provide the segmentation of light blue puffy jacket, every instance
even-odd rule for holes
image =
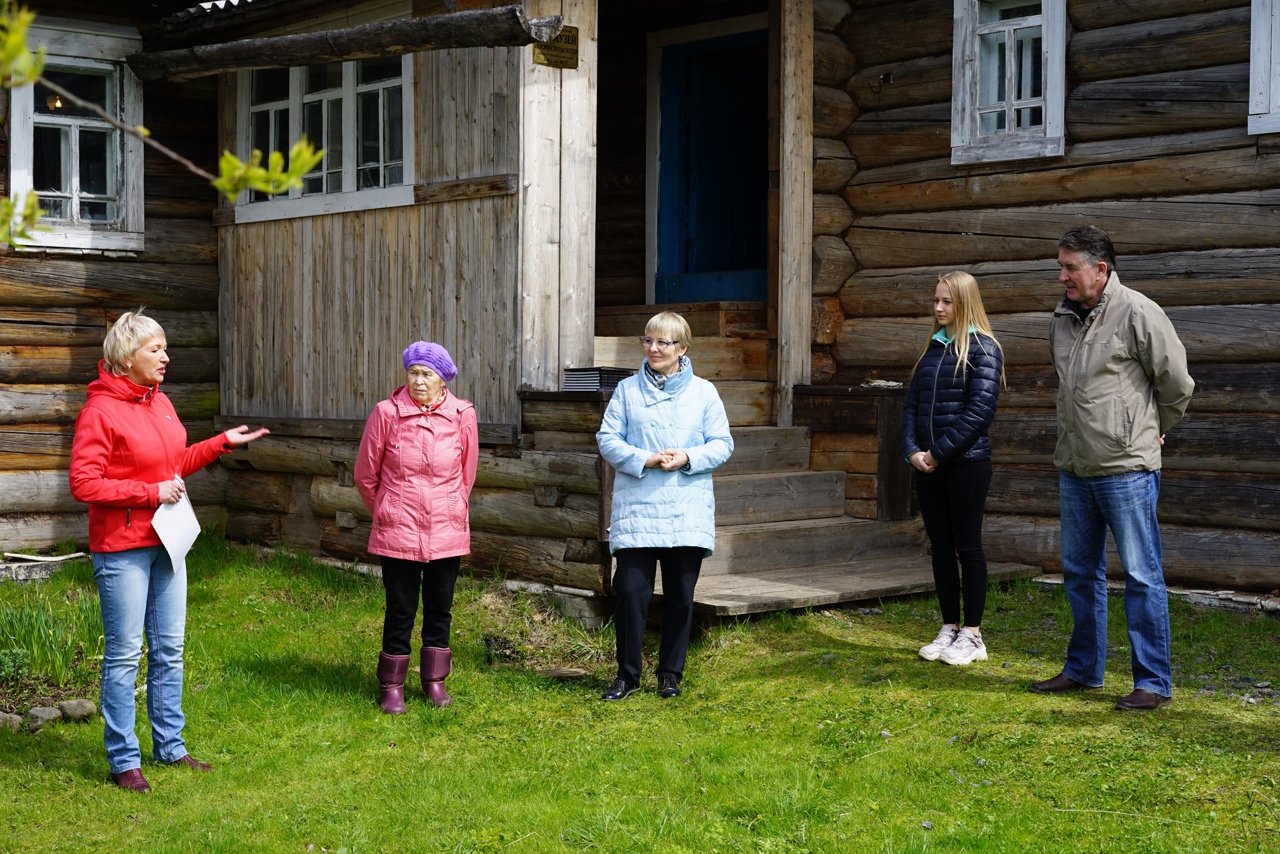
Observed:
[[[694,375],[688,356],[682,358],[682,370],[668,377],[662,390],[648,378],[643,368],[617,385],[596,436],[602,456],[616,468],[609,539],[611,553],[623,548],[702,547],[711,555],[715,537],[715,503],[711,473],[731,456],[733,444],[725,409],[713,384]],[[658,467],[646,468],[644,464],[653,453],[670,448],[686,451],[690,469],[667,472]]]

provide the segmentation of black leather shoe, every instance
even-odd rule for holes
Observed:
[[[637,690],[638,686],[630,684],[622,679],[616,679],[604,692],[601,699],[607,701],[618,701],[627,698]]]
[[[676,675],[668,673],[658,674],[659,688],[659,695],[661,699],[671,699],[679,696],[681,692],[680,683],[680,679]]]
[[[1171,703],[1171,697],[1165,697],[1144,689],[1136,689],[1129,694],[1117,701],[1115,706],[1116,710],[1152,711]]]
[[[1093,690],[1092,688],[1061,673],[1050,679],[1034,683],[1029,686],[1029,690],[1036,693],[1048,694],[1087,690]]]

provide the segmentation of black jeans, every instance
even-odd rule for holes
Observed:
[[[615,617],[618,677],[633,685],[639,685],[642,665],[642,645],[648,610],[655,584],[657,565],[661,563],[663,590],[663,608],[658,673],[669,673],[682,678],[690,638],[693,612],[693,597],[705,550],[699,547],[672,547],[668,548],[636,548],[620,549],[614,554],[618,565],[612,584],[618,596]]]
[[[933,572],[944,624],[958,624],[961,616],[961,593],[963,588],[964,626],[979,627],[984,613],[987,590],[987,564],[982,544],[981,529],[992,473],[991,460],[940,464],[933,473],[915,472],[917,496],[926,531],[931,544]]]
[[[383,585],[386,593],[382,651],[389,655],[409,655],[420,590],[423,607],[422,641],[424,647],[448,648],[449,644],[452,602],[461,560],[459,556],[424,562],[382,556],[381,560]]]

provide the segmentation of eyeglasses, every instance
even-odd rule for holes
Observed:
[[[647,349],[656,345],[658,349],[665,350],[679,343],[679,341],[659,339],[656,339],[646,336],[639,339],[640,343]]]

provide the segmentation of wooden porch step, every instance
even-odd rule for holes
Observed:
[[[929,557],[904,554],[868,558],[846,563],[812,567],[789,566],[743,573],[704,576],[700,578],[695,593],[695,610],[701,614],[722,617],[824,606],[927,592],[935,589]],[[989,563],[988,570],[991,582],[1041,575],[1039,567],[1007,563]]]
[[[725,338],[708,338],[698,338],[690,348],[688,355],[698,376],[712,381],[735,380],[768,381],[769,377],[769,342],[763,339]],[[623,336],[598,336],[594,345],[594,366],[636,368],[642,361],[644,354],[637,335]]]
[[[642,334],[647,321],[659,311],[670,310],[681,314],[689,324],[693,335],[698,338],[707,337],[737,337],[764,338],[767,334],[767,308],[765,302],[709,302],[660,305],[597,306],[595,313],[595,330],[597,335],[604,336],[637,337]]]
[[[733,454],[728,461],[715,472],[715,478],[739,474],[788,471],[803,471],[809,469],[810,455],[810,430],[804,427],[785,427],[757,426],[732,428],[731,432],[735,446]]]
[[[923,529],[918,519],[899,522],[881,522],[841,516],[834,518],[759,523],[717,527],[715,553],[703,562],[702,576],[738,574],[772,570],[782,567],[798,568],[843,564],[855,559],[906,553],[919,556],[925,554]]]
[[[765,522],[775,522],[840,517],[844,515],[845,493],[845,476],[844,472],[799,471],[774,473],[744,474],[715,477],[713,481],[716,501],[716,521],[718,528]]]

